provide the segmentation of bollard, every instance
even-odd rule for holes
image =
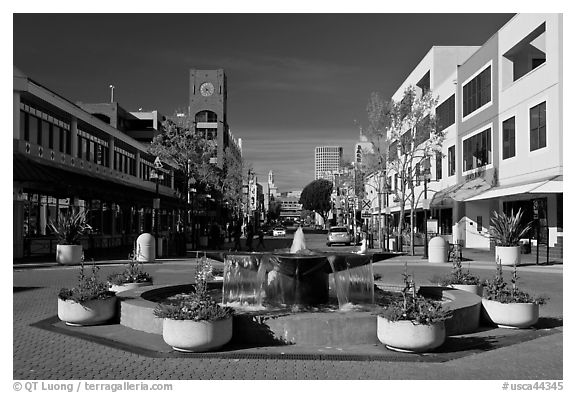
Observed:
[[[137,262],[155,262],[155,252],[156,252],[154,236],[148,233],[142,233],[137,239],[137,250],[139,250],[137,257]]]
[[[448,260],[448,244],[442,237],[438,236],[433,238],[429,241],[428,248],[428,263],[446,263]]]

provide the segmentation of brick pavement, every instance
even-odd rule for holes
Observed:
[[[193,359],[171,358],[150,358],[101,345],[81,339],[39,329],[30,324],[55,315],[57,311],[56,295],[60,287],[73,284],[78,268],[53,267],[44,269],[14,269],[13,320],[13,379],[184,379],[188,380],[219,379],[383,379],[562,379],[563,334],[555,334],[518,344],[469,356],[444,363],[412,363],[369,361],[273,360],[261,359],[221,359],[215,358]],[[157,283],[179,280],[185,283],[188,270],[192,272],[192,266],[184,262],[168,262],[164,264],[151,265],[146,268],[158,279]],[[542,279],[561,275],[550,273],[531,273],[530,281],[547,281]],[[105,277],[112,270],[119,267],[103,266],[100,277]],[[563,308],[555,306],[549,314],[557,314]],[[558,278],[548,282],[556,283]]]

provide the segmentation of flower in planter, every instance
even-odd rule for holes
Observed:
[[[208,293],[207,288],[207,282],[212,276],[212,267],[210,261],[205,256],[197,262],[195,275],[196,281],[194,286],[195,290],[192,293],[176,297],[170,304],[158,304],[154,311],[154,315],[159,318],[178,320],[207,321],[216,321],[229,318],[235,313],[233,308],[221,305],[212,299]]]
[[[142,262],[138,262],[137,257],[137,252],[133,252],[128,255],[129,261],[124,271],[118,273],[114,273],[108,276],[108,282],[113,285],[121,285],[131,283],[152,283],[152,277],[146,272],[142,268]]]
[[[541,295],[537,296],[533,296],[521,290],[517,285],[519,276],[515,265],[510,282],[510,284],[504,280],[501,262],[499,260],[496,264],[496,274],[494,278],[490,280],[486,280],[484,284],[484,298],[490,300],[502,303],[531,303],[541,305],[545,304],[547,300],[547,297]]]
[[[415,284],[412,275],[407,274],[407,267],[405,263],[405,270],[403,274],[404,287],[401,292],[401,297],[397,297],[388,304],[380,315],[390,321],[411,321],[416,324],[429,325],[446,320],[451,317],[451,311],[442,308],[442,301],[426,298],[421,295],[417,294]]]
[[[462,262],[460,256],[458,252],[454,252],[452,255],[452,269],[451,273],[447,276],[443,277],[438,280],[439,284],[443,286],[460,285],[480,285],[480,278],[470,273],[469,268],[466,272],[462,268]]]
[[[109,290],[107,283],[99,281],[97,275],[99,268],[93,262],[91,276],[87,276],[84,271],[84,261],[81,262],[81,267],[78,278],[78,283],[75,287],[69,288],[62,288],[57,297],[62,300],[71,300],[81,304],[93,300],[104,300],[115,296],[115,293]]]

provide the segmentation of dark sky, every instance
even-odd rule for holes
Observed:
[[[228,77],[228,121],[234,135],[243,139],[245,159],[254,166],[261,183],[266,182],[268,171],[274,169],[276,184],[281,191],[301,189],[313,178],[314,146],[336,144],[344,147],[345,156],[350,156],[359,132],[353,121],[365,122],[365,108],[370,92],[378,91],[389,98],[433,45],[481,45],[511,18],[513,14],[111,14],[14,14],[14,65],[33,79],[72,101],[103,102],[110,100],[110,83],[115,85],[115,100],[128,110],[157,110],[170,115],[175,109],[185,107],[188,99],[188,73],[190,68],[224,68]]]

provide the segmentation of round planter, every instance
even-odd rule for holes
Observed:
[[[377,321],[377,336],[381,343],[385,344],[387,348],[395,351],[406,352],[427,352],[441,346],[445,340],[446,334],[444,321],[429,325],[425,325],[415,324],[411,321],[390,321],[384,317],[378,316]]]
[[[112,297],[104,300],[91,300],[81,304],[75,301],[58,299],[58,317],[68,325],[74,326],[95,325],[103,323],[115,317],[117,297]]]
[[[483,287],[482,285],[478,285],[458,284],[452,284],[451,286],[452,288],[464,291],[475,294],[481,297],[482,297],[483,293]]]
[[[216,349],[228,343],[232,337],[232,322],[233,318],[230,317],[226,319],[214,321],[200,321],[163,319],[163,340],[174,349],[183,352],[203,352]]]
[[[138,288],[152,285],[152,282],[135,282],[133,283],[127,283],[119,285],[114,284],[110,284],[110,291],[118,293],[121,292]]]
[[[80,264],[82,257],[82,245],[57,245],[56,252],[56,260],[59,264],[68,265]]]
[[[532,303],[502,303],[495,301],[484,299],[482,299],[483,313],[488,321],[495,324],[499,327],[508,328],[527,328],[533,325],[538,321],[539,315],[539,305]]]
[[[521,263],[521,246],[511,247],[495,246],[495,258],[496,262],[500,261],[503,266],[513,266],[516,264],[518,267]]]

